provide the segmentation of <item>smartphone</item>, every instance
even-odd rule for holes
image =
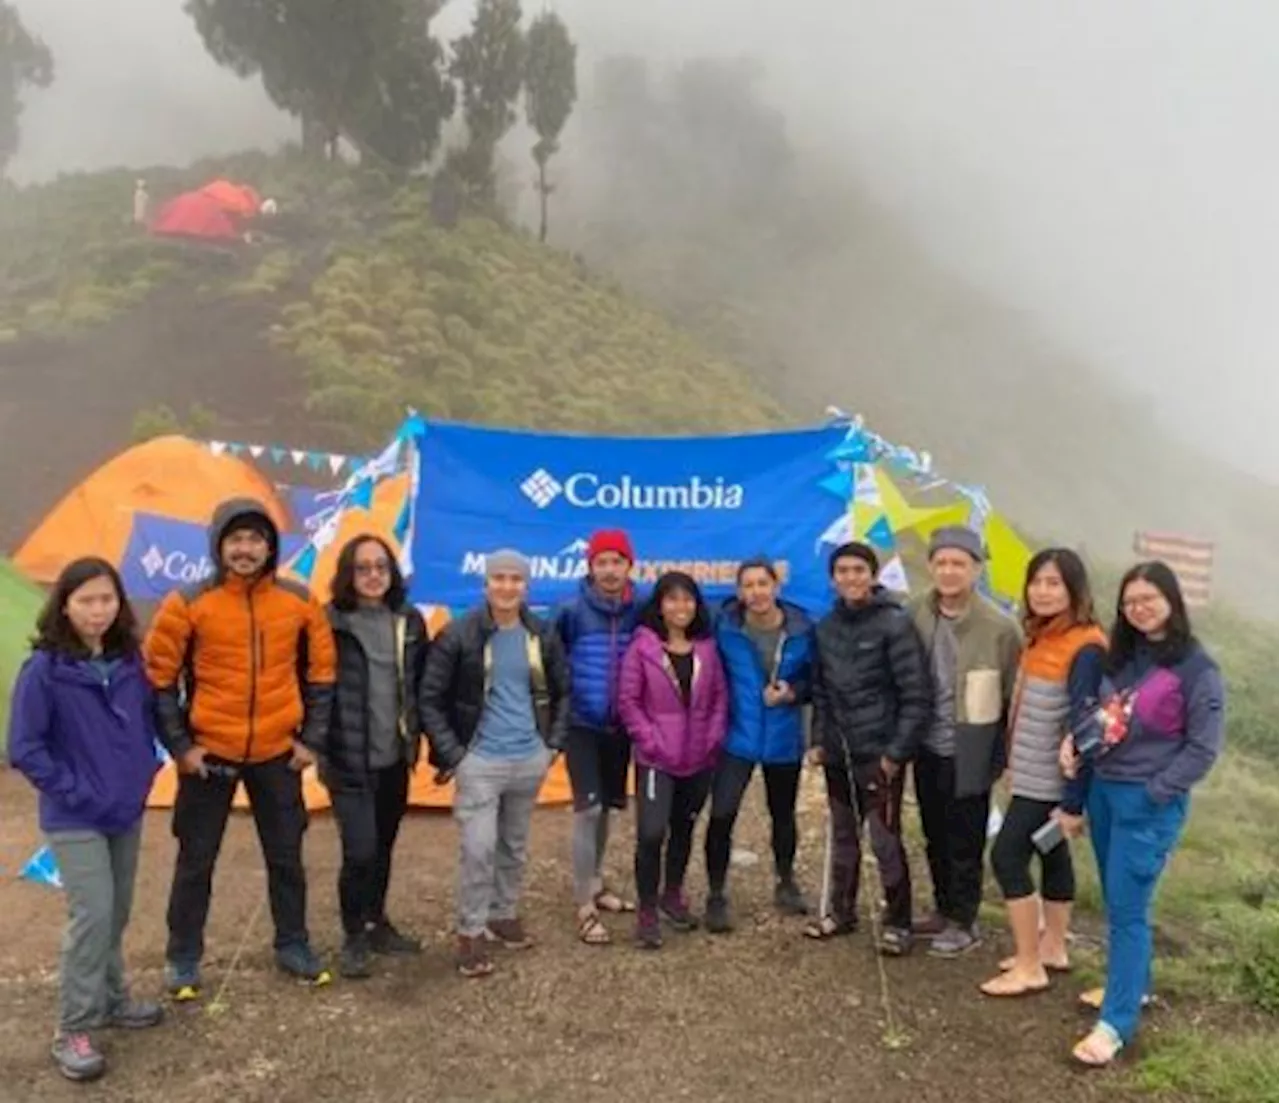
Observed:
[[[1031,841],[1038,851],[1046,855],[1066,840],[1060,823],[1055,819],[1050,819],[1032,834]]]

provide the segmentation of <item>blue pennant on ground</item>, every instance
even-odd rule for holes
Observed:
[[[21,869],[18,877],[55,888],[62,888],[62,883],[60,873],[54,856],[49,847],[46,845],[39,848]]]

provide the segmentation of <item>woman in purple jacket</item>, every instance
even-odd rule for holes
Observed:
[[[661,946],[660,912],[676,930],[689,931],[697,926],[682,889],[691,851],[694,824],[708,796],[713,769],[727,729],[728,705],[727,683],[711,630],[711,620],[695,581],[685,573],[671,571],[660,578],[644,610],[621,667],[618,696],[619,714],[633,742],[637,792],[637,845],[635,867],[639,904],[635,938],[640,947],[654,950]],[[660,895],[665,841],[665,884]]]
[[[69,913],[60,966],[60,1019],[51,1054],[64,1076],[77,1081],[95,1079],[105,1071],[105,1061],[88,1032],[101,1027],[146,1028],[161,1022],[161,1007],[128,998],[121,948],[132,900],[144,808],[158,766],[151,715],[152,701],[140,660],[134,618],[115,568],[101,559],[76,560],[63,571],[38,621],[33,653],[19,673],[13,692],[8,746],[11,764],[39,790],[39,821],[58,864]]]

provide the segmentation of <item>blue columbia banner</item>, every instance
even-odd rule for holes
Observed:
[[[682,569],[693,575],[713,597],[731,593],[739,561],[763,553],[778,563],[789,599],[820,609],[831,599],[825,565],[830,533],[849,512],[848,478],[832,455],[847,435],[847,427],[836,426],[799,431],[702,438],[624,438],[553,435],[427,422],[419,442],[419,473],[414,530],[412,588],[415,601],[463,607],[481,598],[485,553],[509,546],[531,559],[531,604],[548,605],[572,594],[586,570],[584,554],[589,534],[602,527],[627,530],[638,555],[636,581],[645,586],[667,569]]]

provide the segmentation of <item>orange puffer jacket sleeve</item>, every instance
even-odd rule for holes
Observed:
[[[320,750],[329,724],[336,667],[335,643],[323,609],[302,587],[268,578],[249,586],[234,579],[185,593],[170,594],[160,606],[144,646],[148,675],[158,694],[159,727],[171,753],[178,755],[195,743],[217,757],[238,762],[261,762],[288,753],[295,738]]]

